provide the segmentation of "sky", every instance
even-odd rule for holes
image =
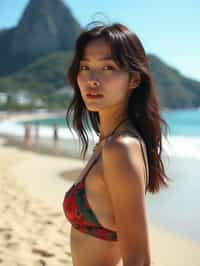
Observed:
[[[124,24],[137,34],[142,42],[147,54],[151,53],[159,57],[166,64],[176,69],[185,76],[200,81],[200,25],[200,0],[170,0],[166,1],[154,0],[103,0],[99,1],[89,0],[63,0],[69,8],[82,27],[84,27],[93,20],[100,20],[106,22],[118,22]],[[0,29],[15,26],[19,21],[21,15],[29,0],[0,0]]]

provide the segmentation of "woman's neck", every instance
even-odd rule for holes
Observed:
[[[99,132],[100,141],[108,137],[113,134],[113,133],[124,125],[128,120],[128,116],[127,115],[125,116],[121,116],[120,118],[113,120],[115,119],[113,119],[109,121],[108,120],[103,123],[100,123],[100,134]]]
[[[99,117],[100,121],[99,130],[100,139],[103,139],[108,137],[119,123],[128,117],[127,102],[122,103],[124,104],[121,103],[113,106],[113,107],[99,111]]]

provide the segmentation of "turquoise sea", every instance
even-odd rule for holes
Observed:
[[[175,136],[197,137],[200,137],[200,108],[199,110],[195,109],[184,110],[178,109],[180,110],[172,111],[173,110],[162,112],[163,117],[165,118],[170,128],[170,135]],[[38,120],[34,120],[30,121],[34,124],[37,123],[42,126],[47,127],[51,126],[56,123],[60,127],[65,128],[66,124],[65,117],[57,119],[53,118]],[[23,123],[25,122],[21,122],[19,123]]]

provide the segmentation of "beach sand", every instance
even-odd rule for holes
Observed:
[[[72,265],[70,250],[69,240],[70,225],[64,216],[62,208],[62,202],[65,192],[73,182],[73,177],[76,179],[85,162],[67,157],[52,156],[24,150],[14,147],[4,146],[5,138],[0,138],[0,206],[1,213],[0,226],[0,265],[7,266],[51,266]],[[150,224],[149,227],[153,266],[200,266],[200,245],[180,235],[169,232],[154,225]]]

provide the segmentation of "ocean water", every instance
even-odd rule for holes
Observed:
[[[168,111],[162,112],[162,115],[168,124],[169,130],[167,138],[163,138],[164,148],[165,152],[171,156],[185,157],[196,158],[200,159],[200,109],[192,109],[182,110],[181,109],[174,111],[170,110]],[[59,138],[73,141],[74,140],[78,141],[78,137],[73,129],[71,134],[70,130],[67,127],[65,117],[57,119],[52,118],[37,120],[32,120],[33,128],[32,133],[34,136],[34,127],[36,123],[40,126],[40,136],[46,138],[52,139],[53,133],[53,125],[57,124],[59,128]],[[13,131],[12,128],[9,128],[9,125],[6,125],[7,130],[16,134],[23,136],[24,132],[23,126],[27,121],[22,121],[17,124],[20,126]],[[88,134],[92,144],[98,140],[97,134],[93,131]],[[0,130],[1,133],[1,127]]]
[[[170,110],[162,113],[164,118],[169,126],[169,134],[167,138],[163,138],[163,149],[164,147],[163,159],[166,173],[172,180],[167,189],[163,189],[158,193],[153,195],[147,194],[147,202],[149,221],[151,223],[156,224],[163,228],[184,236],[200,243],[200,171],[199,173],[200,165],[200,110],[195,109],[183,110],[180,109],[175,111]],[[66,145],[72,149],[75,147],[73,141],[74,140],[79,140],[75,133],[73,134],[67,129],[65,119],[64,117],[60,119],[56,119],[34,120],[30,122],[34,124],[37,123],[40,125],[40,136],[46,138],[52,139],[53,132],[52,129],[53,124],[58,124],[59,128],[59,138],[65,140]],[[16,124],[6,122],[0,123],[0,133],[23,136],[25,120]],[[97,135],[92,133],[90,136],[94,142],[97,140]]]
[[[174,136],[195,137],[200,137],[200,109],[191,109],[183,110],[179,109],[175,111],[170,110],[163,112],[162,113],[163,118],[166,119],[167,123],[169,124],[170,130],[170,135]],[[44,127],[50,127],[54,124],[56,123],[59,127],[64,128],[66,128],[66,124],[65,117],[58,119],[53,118],[32,120],[31,123],[36,124],[36,123]],[[21,121],[23,122],[19,122],[19,124],[23,124],[27,122],[25,121]]]
[[[192,137],[192,138],[196,137],[199,138],[200,136],[200,109],[182,110],[180,109],[176,111],[171,111],[163,112],[163,116],[166,120],[168,123],[170,127],[170,135],[177,136]]]

